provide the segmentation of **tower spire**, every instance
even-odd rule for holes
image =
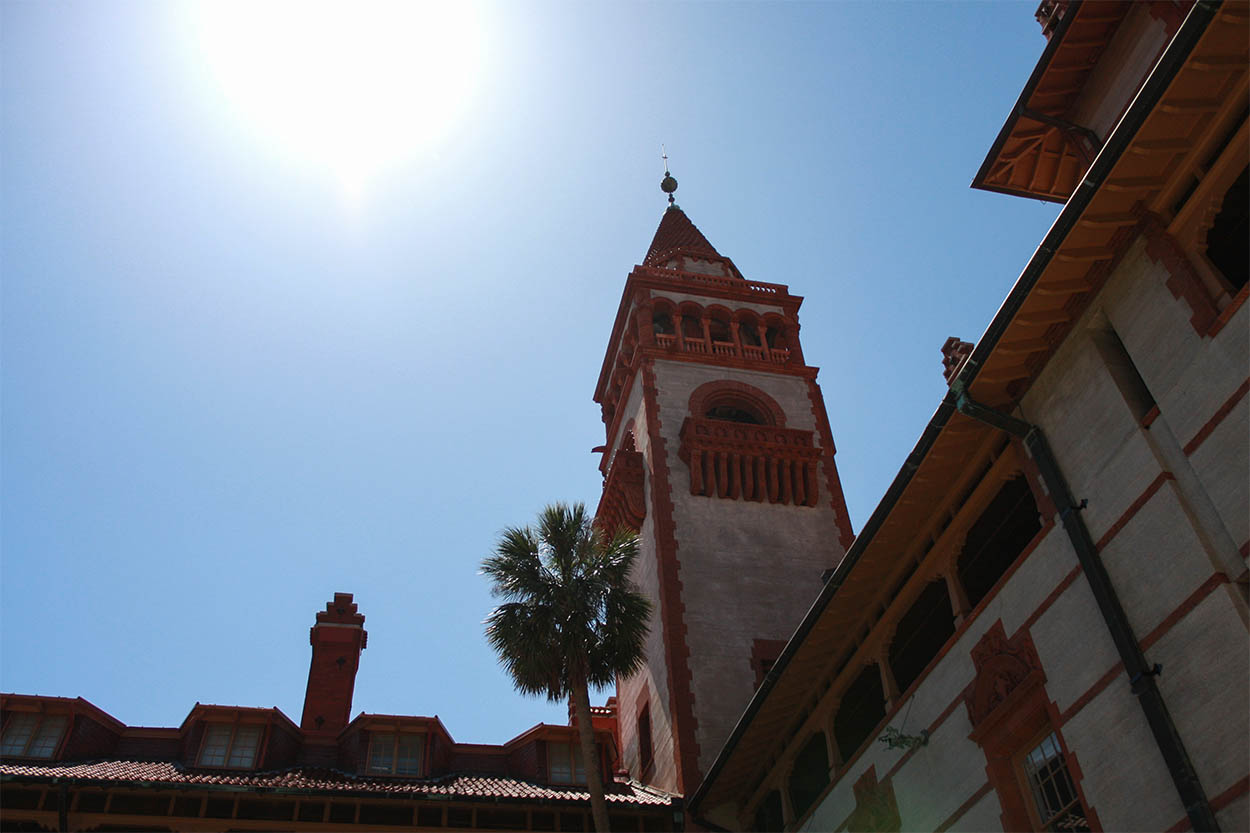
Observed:
[[[678,186],[677,180],[671,176],[668,166],[668,158],[663,144],[662,146],[662,158],[664,162],[664,176],[660,186],[662,191],[668,194],[668,201],[671,206],[675,206],[675,198],[673,195]]]

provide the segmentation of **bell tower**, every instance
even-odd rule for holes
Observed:
[[[670,201],[644,259],[627,278],[595,393],[607,430],[600,467],[606,479],[596,518],[609,530],[624,524],[639,532],[642,546],[634,581],[654,603],[646,669],[616,685],[623,765],[639,780],[683,795],[693,791],[820,587],[823,572],[836,564],[853,538],[834,460],[835,451],[815,368],[804,363],[797,314],[802,300],[783,285],[750,281],[704,237],[673,199],[677,183],[666,170],[662,187]]]

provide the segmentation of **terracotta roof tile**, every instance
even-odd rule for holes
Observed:
[[[10,762],[0,763],[0,776],[7,780],[58,778],[103,783],[140,782],[159,784],[207,785],[315,790],[400,795],[415,798],[432,795],[469,799],[485,797],[525,800],[563,800],[573,802],[588,802],[589,794],[584,790],[543,785],[503,776],[456,774],[422,780],[369,778],[327,769],[295,768],[280,771],[252,772],[188,769],[166,762],[138,761],[99,761],[84,763],[27,764]],[[608,802],[620,804],[663,806],[671,805],[671,796],[635,782],[615,781],[604,786]]]
[[[681,209],[672,205],[665,211],[644,261],[643,265],[652,266],[664,261],[668,255],[679,249],[684,249],[694,254],[700,254],[716,258],[721,257],[712,245],[689,219]]]

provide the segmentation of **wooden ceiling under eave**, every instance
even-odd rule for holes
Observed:
[[[971,187],[1058,202],[1066,201],[1086,171],[1097,149],[1079,132],[1047,120],[1066,121],[1089,76],[1132,4],[1127,2],[1084,2],[1071,9],[1057,28],[1025,88],[972,183]]]
[[[1196,163],[1194,152],[1215,127],[1220,116],[1232,107],[1244,107],[1250,54],[1247,6],[1227,2],[1213,19],[1179,71],[1049,261],[969,388],[973,399],[1001,410],[1009,410],[1023,395],[1111,273],[1149,213],[1166,219],[1181,180]]]

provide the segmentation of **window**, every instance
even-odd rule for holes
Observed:
[[[370,733],[368,767],[368,774],[386,774],[416,776],[421,774],[425,736],[424,733]]]
[[[552,783],[567,784],[586,784],[586,772],[579,742],[552,742],[547,743],[547,752],[549,779]]]
[[[200,766],[237,768],[252,768],[255,764],[263,726],[259,725],[221,724],[215,723],[207,725],[202,743],[198,762]]]
[[[969,531],[957,563],[958,577],[966,592],[970,606],[975,607],[988,593],[1029,544],[1041,528],[1038,507],[1026,480],[1022,476],[1013,479],[1004,485]]]
[[[764,425],[764,420],[752,411],[734,404],[718,404],[709,408],[705,416],[711,419],[757,425]]]
[[[874,663],[864,667],[858,677],[846,689],[834,720],[834,734],[839,753],[843,761],[850,761],[862,744],[872,736],[876,727],[885,716],[883,688],[879,669]]]
[[[1087,831],[1091,829],[1071,776],[1056,734],[1052,731],[1023,757],[1021,764],[1025,778],[1030,789],[1039,829],[1049,831]]]
[[[639,747],[640,769],[643,773],[651,766],[653,759],[651,724],[648,705],[644,706],[637,720],[637,731]]]
[[[927,585],[917,599],[899,621],[889,651],[889,661],[899,692],[906,692],[954,633],[955,629],[951,604],[945,582],[938,580]]]
[[[31,713],[18,713],[12,715],[5,726],[0,747],[0,754],[24,757],[48,759],[52,758],[68,724],[68,717],[64,715],[42,715]]]
[[[1250,237],[1250,223],[1248,216],[1250,209],[1250,168],[1244,168],[1225,194],[1219,209],[1204,240],[1207,258],[1225,280],[1232,293],[1240,291],[1247,283],[1247,266],[1250,256],[1247,251],[1247,241]]]
[[[829,783],[830,769],[828,758],[826,739],[823,732],[817,732],[808,741],[796,756],[789,782],[790,799],[795,817],[800,819],[807,811]]]

